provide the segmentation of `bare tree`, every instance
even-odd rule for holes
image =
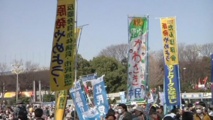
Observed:
[[[121,44],[117,45],[112,45],[104,49],[100,52],[98,56],[103,56],[112,57],[119,61],[121,61],[125,58],[127,58],[128,44]]]
[[[186,56],[184,56],[186,50],[184,49],[186,49],[186,45],[184,43],[180,43],[179,45],[178,43],[178,47],[179,61],[183,62],[181,61],[186,61],[187,57],[186,59]]]
[[[13,66],[15,70],[17,66],[21,67],[22,68],[19,74],[19,86],[21,91],[28,89],[32,89],[33,84],[33,80],[35,80],[35,72],[39,69],[39,65],[35,63],[33,63],[30,61],[25,62],[25,63],[21,60],[14,60],[13,63],[12,67]],[[13,77],[15,76],[10,76]],[[14,79],[16,78],[11,78]],[[10,82],[9,84],[11,84]]]
[[[8,67],[6,63],[0,63],[0,78],[1,76],[0,80],[1,84],[0,82],[0,90],[2,93],[2,97],[0,98],[4,98],[5,86],[5,79],[6,81],[5,77],[7,70],[8,72]]]
[[[39,68],[39,64],[33,63],[31,61],[27,61],[25,64],[25,72],[33,72],[38,70]]]
[[[2,75],[6,72],[8,71],[8,67],[6,63],[0,63],[0,75]]]
[[[151,87],[155,87],[159,85],[162,85],[163,83],[164,73],[163,69],[164,65],[163,60],[163,54],[162,50],[160,51],[150,53],[149,62],[150,63],[149,66],[149,81],[150,81],[149,83]]]
[[[213,43],[207,43],[209,44],[205,44],[201,46],[200,51],[201,55],[204,56],[210,56],[210,54],[213,54]]]
[[[184,54],[181,55],[185,56],[186,60],[187,61],[193,63],[194,63],[198,60],[199,56],[200,49],[199,48],[201,47],[195,44],[193,45],[187,45],[184,51]]]
[[[23,86],[27,86],[24,88],[28,89],[28,90],[33,88],[33,81],[36,80],[37,80],[36,77],[36,73],[39,69],[39,64],[35,63],[33,63],[30,61],[26,61],[24,67],[25,67],[25,71],[24,69],[25,74],[22,75],[23,81]]]

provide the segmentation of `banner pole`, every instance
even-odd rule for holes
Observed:
[[[178,71],[177,69],[178,75],[178,83],[177,81],[178,85],[180,95],[179,93],[179,98],[180,102],[179,100],[180,104],[179,102],[180,108],[181,111],[182,109],[182,101],[181,97],[182,99],[181,87],[180,76],[179,65],[177,65],[177,67]]]
[[[180,69],[179,69],[179,63],[178,63],[178,65],[177,65],[177,72],[178,72],[178,82],[177,83],[178,83],[178,86],[179,88],[178,89],[179,89],[179,93],[181,94],[179,96],[180,98],[179,98],[180,102],[179,105],[180,105],[180,110],[182,110],[182,93],[181,93],[181,81],[180,81],[181,79],[180,79]],[[177,17],[175,15],[174,17],[176,22],[175,22],[175,28],[176,28],[176,44],[177,44],[177,51],[178,51],[178,36],[177,36]],[[179,61],[178,61],[179,62]]]
[[[77,34],[77,29],[80,28],[80,34],[76,36],[78,37],[76,38],[77,40],[76,48],[76,52],[75,65],[75,82],[73,83],[76,83],[77,79],[77,74],[78,70],[77,69],[78,55],[78,51],[80,44],[81,37],[83,29],[83,27],[88,25],[90,24],[86,24],[78,27],[77,26],[76,24],[76,32]],[[77,20],[76,23],[77,25]]]
[[[167,106],[165,101],[166,101],[166,97],[165,97],[165,89],[166,87],[165,87],[165,78],[164,78],[164,81],[163,81],[163,94],[164,94],[164,98],[163,98],[164,99],[164,103],[163,103],[164,111],[163,112],[164,112],[164,115],[166,115],[167,114]],[[164,76],[165,77],[165,76]]]
[[[150,87],[149,74],[149,39],[148,41],[149,37],[149,15],[147,15],[148,23],[147,30],[148,28],[147,32],[148,30],[147,36],[147,40],[146,38],[147,41],[146,42],[147,46],[146,44],[147,48],[147,58],[146,71],[146,82],[147,86],[146,84],[147,89],[147,93],[149,93],[150,90],[149,85]]]
[[[75,78],[74,83],[75,85],[73,86],[76,86],[77,76],[77,68],[78,54],[78,48],[80,40],[79,42],[77,37],[76,40],[77,38],[76,43],[77,43],[76,46],[76,51],[75,64],[75,71],[74,80]],[[78,0],[76,0],[75,5],[76,6],[75,9],[75,28],[76,34],[77,32],[77,10],[78,10],[77,6],[78,4]],[[74,120],[75,120],[76,116],[75,112],[76,114],[75,110],[76,112],[76,110],[75,108],[74,113]],[[78,36],[77,34],[75,35]],[[76,108],[76,106],[74,107]],[[81,30],[80,31],[81,33]],[[79,37],[80,39],[80,36]],[[73,101],[74,103],[74,100]]]
[[[126,94],[126,98],[127,102],[126,100],[127,103],[131,101],[128,99],[129,91],[128,92],[129,86],[128,82],[129,80],[129,76],[128,71],[129,73],[129,68],[127,67],[127,82],[126,86],[127,84]],[[130,37],[129,33],[130,35],[129,31],[130,27],[129,29],[129,17],[127,14],[127,26],[128,40],[128,49],[129,51],[130,46],[129,45],[130,41]],[[128,67],[129,61],[129,52],[128,50],[127,52],[127,65]]]
[[[57,107],[56,109],[57,105],[57,102],[58,98],[57,100],[58,91],[55,91],[55,107],[54,111],[55,115],[54,116],[54,120],[56,120],[56,115]]]
[[[74,77],[75,81],[74,83],[76,83],[77,79],[77,68],[78,54],[77,56],[78,52],[78,48],[79,44],[80,41],[78,41],[78,37],[77,39],[76,37],[77,41],[76,44],[77,42],[76,47],[76,52],[75,65],[75,77],[74,75],[75,79]],[[75,9],[76,13],[75,11],[75,28],[76,34],[77,32],[77,13],[78,7],[77,9],[78,1],[79,0],[76,0],[75,5],[76,6]],[[78,35],[77,34],[75,35],[77,38]],[[81,30],[79,31],[81,32]],[[81,34],[82,33],[80,33],[80,34]],[[80,36],[79,37],[80,39]]]
[[[213,104],[213,54],[211,54],[211,88],[212,102],[212,106]]]

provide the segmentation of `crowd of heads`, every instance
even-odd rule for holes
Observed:
[[[144,104],[138,104],[132,105],[120,104],[112,106],[111,107],[106,115],[102,120],[156,120],[213,120],[213,105],[208,105],[201,101],[193,104],[192,103],[186,104],[183,107],[173,106],[173,108],[165,114],[164,113],[164,107],[160,105],[154,104],[149,106]],[[54,107],[48,106],[46,106],[26,105],[22,103],[19,103],[15,106],[1,106],[0,113],[0,120],[54,120]],[[77,112],[74,110],[74,106],[69,105],[65,110],[65,112],[64,116],[65,120],[79,120]]]
[[[164,107],[161,105],[157,105],[157,104],[149,106],[150,108],[147,109],[147,105],[133,105],[119,104],[115,106],[112,106],[108,112],[105,118],[107,120],[213,120],[213,105],[206,105],[204,102],[200,101],[199,102],[186,104],[183,106],[182,107],[178,106],[172,106],[172,108],[168,112],[164,114]]]
[[[24,104],[23,102],[19,102],[19,100],[16,105],[7,106],[3,105],[0,106],[0,120],[54,120],[54,116],[55,108],[52,106],[41,105],[35,104],[37,105],[29,104]],[[74,109],[73,106],[70,105],[66,107],[64,115],[65,120],[79,120],[78,117],[77,113]]]

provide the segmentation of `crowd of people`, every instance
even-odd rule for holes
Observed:
[[[207,106],[204,102],[200,101],[201,102],[197,102],[194,104],[188,104],[183,107],[179,109],[174,106],[172,110],[166,114],[164,114],[164,107],[159,105],[151,105],[147,112],[146,105],[142,105],[128,106],[125,104],[119,104],[115,106],[111,106],[111,107],[106,115],[102,120],[213,120],[213,105]],[[0,113],[0,120],[54,120],[54,107],[46,106],[26,105],[21,102],[19,102],[16,106],[4,107],[6,106],[1,106]],[[74,106],[69,105],[65,110],[64,120],[79,120],[78,117],[77,113],[74,109]]]
[[[22,101],[18,101],[16,105],[12,106],[9,106],[1,105],[0,110],[0,120],[54,120],[54,107],[48,106],[34,105],[24,104]],[[69,105],[65,110],[65,120],[74,120],[75,117],[76,118],[77,118],[77,113],[74,111],[73,106]],[[76,120],[78,120],[79,119],[75,119]]]
[[[212,105],[208,106],[203,102],[201,101],[199,102],[194,103],[196,104],[190,104],[186,105],[180,109],[175,106],[166,114],[164,114],[164,107],[162,106],[151,106],[148,112],[147,112],[145,107],[143,106],[137,105],[132,108],[128,108],[128,106],[124,104],[120,104],[117,106],[109,110],[106,116],[106,120],[213,120],[213,107]]]

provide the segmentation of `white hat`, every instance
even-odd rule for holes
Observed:
[[[143,108],[140,106],[138,106],[134,109],[138,111],[143,112]]]

